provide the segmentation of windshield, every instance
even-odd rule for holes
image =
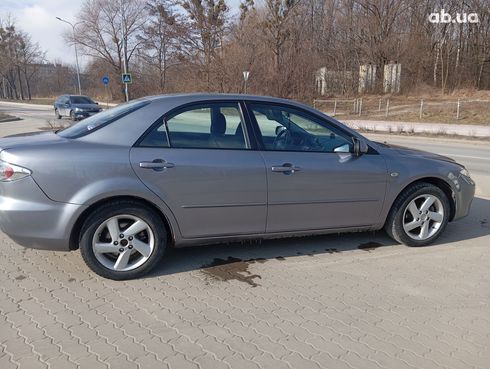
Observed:
[[[59,135],[65,138],[76,138],[84,136],[133,112],[150,103],[151,102],[143,100],[138,100],[128,103],[122,104],[97,114],[61,131],[57,132]]]
[[[72,104],[95,104],[95,102],[93,100],[86,96],[70,96],[70,100]]]

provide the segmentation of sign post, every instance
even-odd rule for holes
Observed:
[[[102,81],[103,83],[105,88],[106,102],[106,108],[108,108],[108,85],[110,81],[109,76],[105,75],[102,77]]]
[[[124,85],[124,86],[126,101],[129,101],[128,89],[128,85],[131,84],[132,84],[132,77],[131,73],[123,73],[122,76],[122,81]]]
[[[249,77],[249,73],[251,72],[248,71],[243,71],[244,85],[244,93],[247,94],[247,82]]]

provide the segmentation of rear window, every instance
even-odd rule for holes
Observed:
[[[135,100],[131,102],[119,105],[113,108],[109,109],[85,119],[76,124],[56,133],[62,137],[72,139],[81,137],[89,134],[96,130],[113,122],[137,110],[150,103],[150,101]]]
[[[89,97],[83,96],[71,96],[70,99],[71,103],[76,104],[95,104],[95,102],[91,99]]]

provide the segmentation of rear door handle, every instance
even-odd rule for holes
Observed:
[[[301,170],[301,168],[290,163],[285,163],[281,165],[273,165],[271,169],[274,172],[281,172],[285,174],[292,174],[296,172]]]
[[[156,171],[161,171],[168,168],[172,168],[175,167],[175,164],[166,161],[162,159],[156,159],[152,161],[143,161],[139,163],[139,167],[145,169],[152,169]]]

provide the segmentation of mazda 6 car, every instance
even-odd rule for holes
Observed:
[[[426,152],[374,142],[309,106],[283,99],[244,95],[187,94],[149,97],[123,104],[88,118],[62,131],[0,139],[0,223],[2,231],[19,244],[35,248],[66,251],[79,249],[88,267],[101,276],[113,279],[126,279],[138,277],[149,271],[163,259],[167,248],[242,240],[383,229],[396,241],[411,246],[428,245],[440,235],[448,223],[468,215],[476,187],[466,169],[452,159]]]

